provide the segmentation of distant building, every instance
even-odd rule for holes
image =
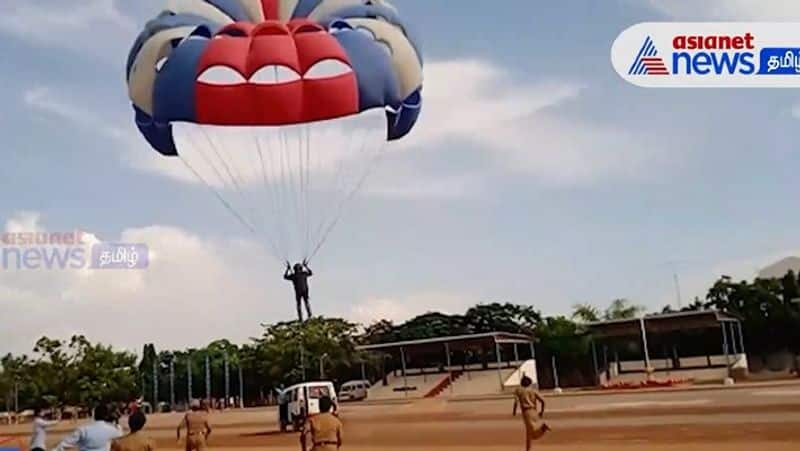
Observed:
[[[777,262],[762,269],[757,276],[760,278],[782,278],[790,269],[796,273],[800,272],[800,257],[787,257]]]

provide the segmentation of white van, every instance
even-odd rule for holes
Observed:
[[[370,386],[370,382],[365,380],[353,380],[345,383],[341,386],[339,395],[342,401],[358,401],[367,399]]]
[[[308,415],[314,415],[320,413],[319,408],[319,399],[325,396],[331,397],[335,407],[338,401],[334,386],[332,382],[324,381],[318,382],[308,382],[294,385],[283,391],[283,397],[288,404],[285,417],[281,417],[279,407],[279,420],[281,431],[285,431],[291,423],[294,431],[299,430]]]

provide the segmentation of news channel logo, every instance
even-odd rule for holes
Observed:
[[[148,246],[142,243],[100,242],[88,239],[86,235],[79,231],[62,233],[24,232],[7,233],[0,235],[0,270],[10,271],[15,270],[66,270],[93,269],[97,270],[114,269],[144,269],[148,267],[150,258]]]
[[[615,70],[624,80],[637,86],[655,88],[795,88],[800,87],[800,23],[751,23],[733,22],[699,23],[660,22],[637,24],[623,31],[612,44],[611,61]]]

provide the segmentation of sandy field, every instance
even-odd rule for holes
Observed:
[[[800,439],[800,384],[786,388],[720,389],[684,392],[571,396],[548,396],[548,412],[545,416],[555,431],[536,443],[538,449],[595,451],[628,450],[683,451],[706,450],[749,450],[768,451],[797,450]],[[469,400],[438,400],[416,402],[343,404],[341,414],[345,429],[345,450],[522,450],[523,428],[521,419],[511,417],[511,399]],[[210,418],[214,430],[209,442],[211,449],[242,451],[261,449],[299,450],[297,434],[280,434],[277,430],[275,409],[263,408],[214,412]],[[181,419],[180,413],[150,416],[146,430],[156,441],[159,448],[176,449],[184,446],[175,440],[175,427]],[[0,426],[0,435],[26,438],[31,425]],[[74,427],[74,423],[64,422],[52,431],[48,441],[53,445]]]

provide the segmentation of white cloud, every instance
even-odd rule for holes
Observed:
[[[259,333],[259,320],[266,322],[291,314],[291,305],[269,301],[278,297],[285,298],[285,293],[271,292],[263,277],[265,271],[279,273],[280,269],[272,262],[264,259],[258,247],[241,242],[206,239],[176,227],[153,226],[123,231],[120,237],[104,237],[109,241],[146,243],[154,256],[146,270],[51,269],[18,269],[12,258],[0,274],[0,309],[3,313],[0,341],[5,348],[16,352],[29,351],[35,340],[45,334],[60,337],[79,332],[97,340],[137,350],[144,342],[154,341],[165,347],[200,346],[212,339],[214,334],[224,334],[239,342]],[[19,213],[7,222],[6,231],[47,231],[37,213]]]
[[[581,89],[579,85],[568,83],[535,83],[515,80],[506,69],[483,60],[454,60],[429,63],[425,68],[425,85],[423,95],[423,108],[420,121],[410,135],[401,143],[411,147],[426,147],[438,144],[448,139],[481,140],[492,149],[505,149],[521,144],[495,131],[501,125],[524,126],[525,119],[538,112],[577,97]]]
[[[481,177],[474,175],[458,175],[450,176],[446,175],[436,178],[430,178],[426,179],[414,178],[403,180],[404,176],[394,177],[370,177],[364,194],[384,198],[390,198],[403,200],[426,199],[458,199],[467,196],[474,196],[480,193],[482,188]],[[387,169],[381,175],[392,172]]]
[[[775,1],[755,0],[647,0],[647,4],[654,9],[672,18],[682,20],[756,21],[790,21],[800,19],[800,2],[776,0]]]
[[[132,19],[121,13],[115,0],[80,0],[74,1],[52,0],[25,0],[23,1],[6,1],[0,8],[0,33],[4,33],[27,40],[38,45],[73,48],[85,51],[101,47],[125,33],[132,33],[137,26]]]
[[[583,85],[567,82],[534,82],[517,79],[508,70],[485,61],[462,60],[428,64],[426,71],[425,103],[420,123],[404,145],[416,148],[447,148],[454,143],[468,143],[489,152],[504,171],[533,176],[533,181],[559,186],[588,184],[609,178],[642,177],[644,164],[660,155],[661,150],[651,143],[658,141],[621,128],[588,122],[575,117],[556,115],[553,110],[566,103],[579,100]]]
[[[116,126],[98,113],[91,110],[54,93],[51,88],[44,86],[38,86],[26,90],[22,96],[23,103],[28,108],[47,117],[65,120],[86,130],[93,133],[98,133],[110,138],[123,141],[131,136],[124,128]]]
[[[39,224],[41,217],[41,213],[30,211],[24,211],[17,214],[17,215],[7,220],[5,226],[5,232],[13,233],[28,232],[42,232],[43,230]]]
[[[163,349],[203,345],[215,338],[226,337],[240,343],[261,333],[259,322],[274,322],[291,318],[294,311],[284,284],[265,281],[263,274],[278,274],[282,271],[274,262],[265,259],[257,246],[249,242],[208,239],[175,227],[157,225],[124,230],[119,237],[101,237],[106,241],[147,244],[151,257],[148,268],[140,270],[52,269],[17,269],[12,262],[0,272],[0,309],[3,313],[0,341],[6,350],[14,352],[29,352],[35,340],[44,335],[61,338],[80,333],[95,340],[132,350],[139,350],[144,342],[154,342]],[[334,312],[362,325],[384,318],[400,322],[429,311],[459,313],[479,301],[472,296],[433,291],[394,296],[371,296],[347,310]],[[6,232],[56,232],[44,226],[41,215],[34,212],[20,212],[7,221]],[[94,235],[87,235],[90,242],[99,242]]]
[[[377,296],[368,298],[354,305],[351,309],[348,316],[351,320],[363,325],[368,325],[378,320],[385,319],[398,323],[402,322],[424,313],[434,311],[449,314],[461,313],[478,302],[478,300],[470,296],[439,292],[422,292],[391,298]]]

